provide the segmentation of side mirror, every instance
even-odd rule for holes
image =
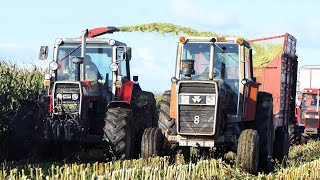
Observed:
[[[131,60],[132,55],[132,51],[131,47],[127,47],[126,50],[126,60]]]
[[[48,50],[49,52],[48,46],[41,46],[40,48],[39,55],[39,59],[42,60],[46,60],[48,56]]]

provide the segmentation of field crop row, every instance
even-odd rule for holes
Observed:
[[[308,144],[291,147],[289,155],[285,162],[282,163],[276,162],[277,166],[275,173],[265,174],[260,174],[256,176],[243,172],[234,165],[230,165],[219,159],[200,160],[195,163],[185,163],[181,156],[176,156],[176,160],[173,164],[169,157],[156,157],[147,159],[143,159],[120,161],[115,161],[103,163],[98,162],[94,163],[79,164],[75,163],[71,164],[54,163],[32,164],[26,164],[20,165],[16,163],[3,163],[0,172],[0,179],[109,179],[113,180],[124,179],[173,179],[279,179],[283,180],[298,179],[320,179],[320,142],[314,141],[310,141]]]

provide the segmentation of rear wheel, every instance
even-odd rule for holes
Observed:
[[[144,91],[139,91],[135,92],[132,98],[132,102],[131,104],[134,121],[135,122],[134,127],[135,131],[134,138],[135,150],[133,156],[134,158],[138,158],[140,153],[141,146],[142,134],[143,134],[145,129],[148,128],[157,127],[157,124],[158,116],[155,98],[153,93]]]
[[[176,135],[177,133],[177,131],[175,121],[170,118],[170,106],[171,96],[171,92],[172,91],[169,90],[165,91],[160,102],[159,119],[160,122],[165,126],[163,130],[169,130],[168,134],[169,133],[171,135]]]
[[[259,136],[257,131],[252,129],[247,129],[243,131],[242,131],[238,140],[237,155],[237,164],[244,170],[252,174],[257,174],[258,169],[259,157]]]
[[[296,145],[300,144],[301,136],[298,130],[298,126],[295,124],[290,124],[289,127],[289,136],[290,146]]]
[[[177,135],[177,129],[175,121],[170,117],[170,108],[171,94],[171,90],[166,90],[168,91],[165,91],[159,104],[160,104],[159,115],[159,126],[162,130],[164,132],[168,132],[168,135]],[[168,152],[166,153],[170,153],[170,151],[175,149],[177,146],[178,145],[174,143],[170,143],[165,139]]]
[[[278,127],[275,132],[275,139],[276,139],[274,143],[274,150],[273,155],[274,159],[277,159],[278,161],[282,161],[284,157],[288,155],[289,149],[289,135],[286,129],[282,127]]]
[[[264,171],[267,172],[273,171],[273,166],[271,162],[273,151],[273,141],[274,137],[273,120],[273,106],[272,95],[268,93],[264,92],[258,92],[258,97],[256,109],[256,125],[255,129],[256,129],[259,135],[260,148],[259,161],[259,169]]]
[[[142,158],[146,158],[156,156],[160,156],[162,155],[162,151],[163,143],[164,142],[162,133],[160,129],[158,128],[146,128],[144,132],[142,137],[141,146],[141,154]]]
[[[132,139],[133,130],[132,125],[132,119],[131,110],[128,108],[116,107],[115,108],[111,108],[106,112],[104,132],[104,140],[108,142],[109,144],[112,155],[116,157],[118,159],[127,159],[131,158],[133,149],[132,146],[133,146]]]
[[[18,160],[22,158],[30,158],[35,159],[37,150],[39,137],[38,133],[36,129],[38,124],[40,121],[40,114],[39,107],[35,104],[31,104],[29,105],[25,105],[19,108],[16,114],[13,118],[12,125],[12,132],[9,138],[9,149],[8,156],[10,160]]]

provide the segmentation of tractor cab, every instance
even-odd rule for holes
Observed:
[[[250,83],[254,81],[252,74],[251,48],[249,43],[242,39],[226,37],[221,38],[207,37],[182,37],[179,39],[176,71],[175,77],[172,78],[172,83],[177,84],[179,109],[184,106],[189,107],[193,105],[200,108],[207,112],[209,110],[212,114],[201,121],[199,121],[209,125],[206,121],[210,121],[215,122],[218,102],[223,103],[225,108],[224,112],[228,115],[228,119],[232,121],[241,121],[241,119],[246,118],[245,108],[242,102],[246,102],[246,95],[245,91]],[[190,132],[189,126],[200,126],[194,123],[188,125],[184,122],[180,122],[188,128],[181,128],[186,134],[214,134],[214,123],[211,123],[210,128],[197,128],[199,131]],[[200,111],[189,117],[193,117],[205,113]],[[207,107],[206,111],[201,106]],[[182,117],[183,112],[178,112]]]
[[[319,133],[316,131],[319,126],[319,108],[320,102],[319,93],[319,89],[309,88],[305,88],[301,94],[300,97],[301,97],[296,111],[296,115],[300,125],[305,126],[310,132],[310,128],[312,129],[314,128],[315,133]]]

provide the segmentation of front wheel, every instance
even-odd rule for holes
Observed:
[[[247,129],[243,131],[242,131],[238,140],[237,155],[237,164],[244,170],[252,174],[257,174],[258,167],[259,161],[259,136],[257,131],[252,129]]]
[[[162,150],[164,142],[164,139],[161,130],[158,128],[146,128],[142,136],[141,147],[141,154],[142,158],[147,158],[155,156],[159,156],[162,155]]]
[[[112,155],[121,160],[123,159],[127,159],[131,158],[133,149],[132,146],[133,146],[132,139],[133,130],[132,125],[132,119],[131,110],[128,108],[116,107],[115,108],[111,108],[106,112],[104,132],[104,135],[103,139],[109,144]]]

